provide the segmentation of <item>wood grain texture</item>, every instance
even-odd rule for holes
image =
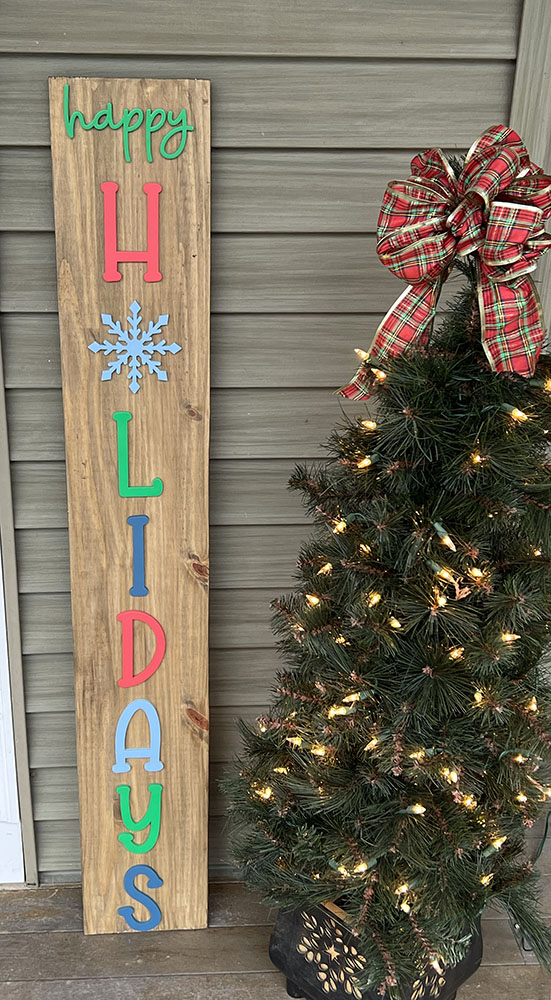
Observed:
[[[365,414],[365,404],[361,402],[344,410],[342,399],[327,389],[255,389],[233,390],[213,390],[211,395],[212,411],[211,455],[215,459],[238,459],[322,457],[323,444],[335,424],[343,419],[343,412]],[[14,461],[60,461],[64,454],[63,426],[61,396],[58,390],[14,390],[6,391],[9,427],[10,458]]]
[[[210,463],[210,525],[245,525],[296,524],[302,520],[304,513],[299,496],[286,487],[294,464],[288,459],[259,459],[255,460],[217,460]],[[12,462],[11,467],[16,523],[16,528],[58,528],[67,526],[67,505],[64,463],[52,461],[40,462]]]
[[[44,933],[55,931],[73,931],[78,933],[82,931],[82,903],[80,886],[61,886],[55,889],[46,886],[38,889],[21,889],[16,892],[3,891],[0,897],[0,933],[27,933],[31,923],[35,930]],[[208,908],[208,927],[272,925],[275,912],[261,903],[259,897],[238,884],[213,882],[209,885]]]
[[[50,101],[71,568],[77,745],[85,934],[128,932],[129,925],[117,908],[127,899],[123,884],[125,873],[137,860],[151,865],[163,881],[153,894],[161,910],[160,930],[200,927],[206,924],[207,878],[208,688],[208,595],[204,577],[194,566],[208,563],[208,458],[209,204],[209,82],[71,79],[71,107],[83,110],[88,121],[111,100],[116,107],[187,109],[195,130],[181,157],[146,161],[144,141],[132,145],[132,168],[124,161],[121,135],[109,130],[66,136],[63,118],[63,78],[50,79]],[[128,854],[116,837],[124,829],[116,789],[122,778],[112,772],[114,735],[122,710],[138,697],[152,702],[161,721],[162,773],[153,777],[163,785],[160,834],[146,855]],[[145,321],[169,313],[168,342],[177,341],[183,349],[166,362],[167,382],[146,375],[137,397],[131,397],[125,373],[109,382],[100,381],[101,362],[87,349],[91,339],[103,340],[102,313],[124,319],[134,298],[139,300]],[[161,183],[160,218],[162,281],[144,285],[144,264],[122,264],[122,281],[104,282],[103,204],[99,186],[107,179],[121,183],[117,200],[118,246],[127,250],[148,246],[143,182]],[[161,667],[138,690],[121,687],[121,636],[117,614],[130,607],[145,611],[162,624],[168,643]],[[131,483],[149,483],[157,473],[165,482],[162,496],[146,500],[121,498],[117,488],[117,451],[113,412],[129,410],[134,415],[129,428]],[[132,548],[126,516],[147,513],[147,598],[128,598],[132,577]],[[150,776],[136,763],[121,781],[131,789],[132,815],[141,817],[148,806]],[[142,713],[130,723],[127,746],[148,746],[150,730]],[[136,673],[154,653],[150,634],[135,628]],[[60,746],[51,746],[52,764],[60,760]],[[62,727],[70,718],[49,717]],[[143,907],[135,913],[139,921],[147,912]]]
[[[4,1000],[95,1000],[101,988],[101,1000],[224,1000],[229,995],[235,1000],[248,1000],[252,995],[259,1000],[280,1000],[285,994],[285,984],[281,975],[276,972],[192,976],[128,977],[100,981],[96,979],[76,980],[57,980],[33,985],[30,999],[26,983],[11,982],[5,985]],[[549,1000],[548,975],[541,967],[528,967],[521,964],[518,949],[507,926],[502,922],[503,941],[513,949],[509,953],[509,964],[482,966],[462,989],[462,1000],[474,1000],[482,995],[486,1000],[502,1000],[509,997],[525,996],[535,1000]]]
[[[383,193],[390,178],[408,175],[411,153],[404,151],[323,150],[244,150],[218,149],[213,151],[212,172],[213,197],[212,214],[212,232],[252,233],[259,232],[375,232]],[[15,231],[53,231],[53,218],[50,159],[47,148],[0,147],[0,229]]]
[[[219,147],[292,148],[407,148],[415,150],[431,145],[442,145],[451,149],[468,148],[489,123],[501,121],[508,115],[514,67],[513,61],[403,60],[318,60],[175,57],[153,58],[141,53],[123,60],[127,77],[209,78],[213,87],[213,145]],[[9,55],[1,61],[0,102],[3,114],[2,145],[44,146],[49,144],[46,81],[49,75],[103,77],[113,73],[112,58],[78,55],[44,56],[36,52],[31,60]]]
[[[121,0],[111,13],[108,32],[93,0],[81,0],[68,19],[62,3],[46,6],[27,0],[6,0],[3,10],[3,30],[0,51],[36,53],[38,47],[41,52],[72,53],[106,52],[116,55],[132,55],[146,47],[149,54],[220,54],[385,57],[395,57],[397,50],[402,58],[515,58],[521,0],[464,0],[460,8],[443,9],[440,0],[418,0],[414,6],[407,0],[395,0],[391,7],[383,0],[371,0],[369,6],[352,5],[346,0],[335,0],[329,6],[321,0],[280,0],[276,7],[268,0],[219,0],[208,12],[191,0],[167,0],[152,13],[151,0]]]
[[[59,932],[51,936],[38,933],[25,935],[28,939],[25,944],[18,935],[2,934],[2,947],[0,955],[0,982],[17,979],[29,982],[50,980],[61,975],[65,978],[83,978],[90,974],[101,980],[128,973],[129,968],[139,968],[138,957],[147,962],[149,975],[154,975],[156,971],[165,975],[206,972],[205,961],[211,972],[268,971],[273,968],[268,955],[269,926],[247,928],[246,932],[232,927],[191,931],[186,935],[170,932],[160,937],[159,932],[152,932],[145,941],[141,935],[139,946],[133,942],[133,935],[109,935],[91,940],[82,935],[69,932]],[[26,952],[26,957],[21,954],[24,947]]]

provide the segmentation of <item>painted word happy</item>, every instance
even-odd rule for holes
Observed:
[[[63,107],[66,133],[72,140],[75,136],[77,122],[84,131],[109,129],[122,132],[124,156],[126,162],[131,162],[130,145],[130,136],[143,129],[147,162],[153,162],[153,136],[168,126],[168,129],[159,142],[159,155],[165,159],[175,159],[183,153],[186,145],[188,133],[194,131],[194,126],[188,123],[188,114],[185,108],[176,111],[159,108],[123,108],[120,114],[120,118],[116,120],[112,102],[107,102],[106,107],[98,111],[91,120],[87,121],[83,111],[70,109],[70,85],[65,83],[64,90]]]

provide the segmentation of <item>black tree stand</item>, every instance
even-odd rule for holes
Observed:
[[[287,992],[290,997],[319,1000],[382,1000],[377,991],[361,992],[356,983],[365,968],[365,960],[356,946],[356,940],[350,929],[339,915],[338,907],[313,906],[279,913],[270,940],[269,954],[272,961],[287,977]],[[457,965],[440,973],[430,966],[424,975],[415,981],[404,996],[404,1000],[453,1000],[457,990],[479,967],[482,956],[482,938],[478,931],[473,937],[469,952]]]

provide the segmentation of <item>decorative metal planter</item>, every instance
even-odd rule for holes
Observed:
[[[367,962],[358,950],[355,938],[337,905],[329,904],[279,913],[271,937],[269,951],[271,960],[287,977],[288,996],[311,1000],[382,1000],[377,991],[361,992],[356,983]],[[463,960],[440,974],[430,967],[424,975],[415,981],[403,1000],[453,1000],[457,989],[478,969],[482,956],[482,939],[478,931],[473,937],[471,948]]]

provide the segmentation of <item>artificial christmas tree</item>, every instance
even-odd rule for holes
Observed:
[[[410,179],[388,185],[379,222],[377,249],[384,263],[411,284],[385,317],[353,383],[340,392],[351,399],[373,398],[374,412],[352,418],[331,438],[329,460],[313,469],[297,468],[290,485],[302,492],[317,528],[300,554],[295,592],[275,601],[274,628],[289,666],[278,675],[274,702],[256,726],[243,726],[245,752],[236,776],[228,778],[235,853],[247,883],[284,908],[272,940],[273,959],[287,972],[292,995],[358,997],[373,989],[391,996],[449,996],[480,959],[478,918],[490,901],[502,907],[520,928],[545,966],[551,963],[551,933],[536,913],[536,874],[524,851],[524,834],[551,799],[551,689],[539,661],[551,637],[551,471],[547,436],[551,428],[551,358],[539,357],[544,335],[538,300],[529,272],[551,243],[542,222],[551,212],[551,179],[532,163],[518,135],[504,126],[494,126],[479,139],[462,163],[433,148],[414,158]],[[436,302],[452,266],[464,276],[464,287],[448,300],[438,333],[431,333]]]

